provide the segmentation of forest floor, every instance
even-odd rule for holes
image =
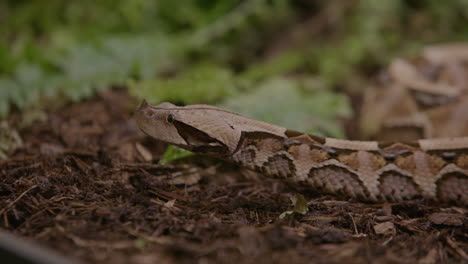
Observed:
[[[377,204],[367,204],[315,193],[302,186],[282,181],[265,178],[257,174],[219,161],[193,156],[168,165],[156,165],[167,145],[152,140],[141,133],[130,117],[138,103],[120,89],[98,95],[90,100],[68,106],[58,112],[48,113],[47,122],[36,122],[21,130],[20,134],[24,142],[23,146],[7,159],[0,161],[0,227],[20,236],[26,237],[68,256],[89,263],[389,263],[468,263],[468,210],[459,207],[433,204],[423,201]],[[294,213],[280,218],[281,213],[294,209],[290,198],[303,193],[309,209],[306,214]],[[11,117],[10,122],[19,121],[22,117],[17,114]]]

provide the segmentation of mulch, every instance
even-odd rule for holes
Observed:
[[[138,102],[121,90],[113,90],[77,104],[71,104],[60,111],[47,113],[47,121],[38,121],[19,131],[25,144],[5,160],[0,160],[0,227],[14,234],[28,238],[70,257],[89,263],[327,263],[468,263],[468,209],[449,205],[440,205],[422,201],[387,204],[367,204],[312,192],[305,187],[283,181],[265,178],[255,173],[215,160],[194,156],[163,166],[157,163],[167,146],[143,135],[130,117]],[[309,209],[306,215],[295,213],[283,218],[278,217],[284,212],[293,208],[290,198],[299,193],[305,196]],[[18,114],[11,116],[10,123],[16,124],[22,117]]]

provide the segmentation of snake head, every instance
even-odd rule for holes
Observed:
[[[156,139],[175,145],[193,152],[220,157],[232,155],[236,150],[240,144],[243,133],[256,133],[261,132],[270,134],[274,136],[285,137],[285,133],[286,129],[263,122],[255,120],[209,105],[199,105],[179,106],[166,102],[153,106],[150,105],[144,100],[135,114],[136,121],[141,130],[148,135]]]
[[[223,132],[220,125],[216,128],[213,121],[218,119],[215,109],[218,109],[211,106],[197,105],[186,107],[177,106],[171,103],[165,102],[152,107],[144,100],[135,113],[134,117],[141,130],[146,134],[158,140],[175,145],[193,152],[210,155],[210,154],[219,156],[224,154],[229,156],[230,150],[228,146],[229,139],[216,137]]]
[[[176,128],[173,123],[173,119],[174,111],[170,110],[176,106],[170,103],[163,103],[157,106],[157,108],[150,105],[144,100],[139,107],[135,113],[134,117],[140,129],[146,134],[152,137],[162,141],[176,145],[183,145],[187,143],[179,134]]]

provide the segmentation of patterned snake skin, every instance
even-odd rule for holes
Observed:
[[[359,114],[361,132],[359,137],[373,140],[396,141],[410,141],[422,138],[460,137],[468,136],[468,45],[455,43],[431,46],[425,47],[419,55],[407,59],[396,58],[364,94],[363,105]]]
[[[399,201],[421,197],[441,202],[449,202],[468,205],[468,137],[468,107],[468,45],[455,43],[425,47],[420,54],[410,59],[395,59],[374,86],[366,91],[361,114],[361,137],[376,139],[384,141],[347,141],[308,135],[247,118],[211,106],[199,105],[179,107],[166,103],[153,107],[144,103],[137,112],[136,118],[142,130],[153,137],[195,152],[221,158],[260,172],[271,177],[291,179],[309,185],[315,190],[370,201]],[[386,143],[382,142],[409,142],[405,143]],[[421,138],[440,138],[430,140]]]
[[[350,141],[309,135],[245,117],[209,105],[194,105],[182,107],[167,103],[151,106],[144,101],[135,114],[135,118],[141,130],[153,138],[164,141],[194,152],[230,161],[272,177],[286,179],[310,185],[313,190],[374,202],[383,201],[398,201],[419,198],[445,203],[449,202],[468,206],[468,137],[429,139],[418,140],[405,143],[386,143],[374,141]]]

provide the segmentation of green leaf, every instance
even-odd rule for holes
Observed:
[[[290,199],[294,208],[292,210],[286,211],[280,214],[279,219],[283,219],[288,216],[291,216],[296,213],[299,214],[305,215],[308,211],[308,207],[307,202],[304,197],[303,195],[296,193],[295,195],[290,197]]]
[[[10,79],[4,78],[0,78],[0,118],[4,117],[8,114],[9,110],[9,106],[11,99],[11,90],[12,92],[14,88],[14,84]]]
[[[174,160],[186,157],[193,155],[193,153],[184,149],[177,147],[173,145],[169,145],[168,149],[165,152],[162,159],[158,163],[162,165],[167,164]]]
[[[251,92],[227,99],[221,106],[234,112],[291,129],[304,132],[336,137],[344,137],[344,132],[339,124],[336,120],[340,117],[348,117],[352,114],[347,97],[321,88],[321,82],[313,79],[300,80],[296,80],[281,78],[276,78],[263,82],[258,88]]]
[[[207,103],[214,102],[227,97],[235,93],[235,80],[230,71],[213,65],[200,65],[193,67],[189,70],[180,74],[175,78],[164,80],[142,81],[141,82],[131,81],[128,84],[130,93],[135,96],[145,99],[153,103],[167,101],[179,103],[182,102],[187,104],[200,103]]]
[[[23,142],[18,132],[7,123],[7,121],[0,121],[0,159],[8,157],[7,156],[7,155],[23,145]]]
[[[170,43],[168,38],[156,37],[138,36],[140,37],[111,37],[103,42],[102,49],[108,53],[114,60],[116,65],[120,65],[121,76],[114,76],[123,81],[131,77],[144,80],[154,78],[155,74],[162,70],[168,65],[175,62],[176,60],[173,46],[177,44],[176,40]]]
[[[259,63],[255,63],[249,67],[249,68],[246,72],[242,74],[241,78],[246,79],[251,81],[255,81],[288,73],[305,63],[306,55],[305,57],[302,50],[290,50],[292,51],[285,52],[271,59]]]

